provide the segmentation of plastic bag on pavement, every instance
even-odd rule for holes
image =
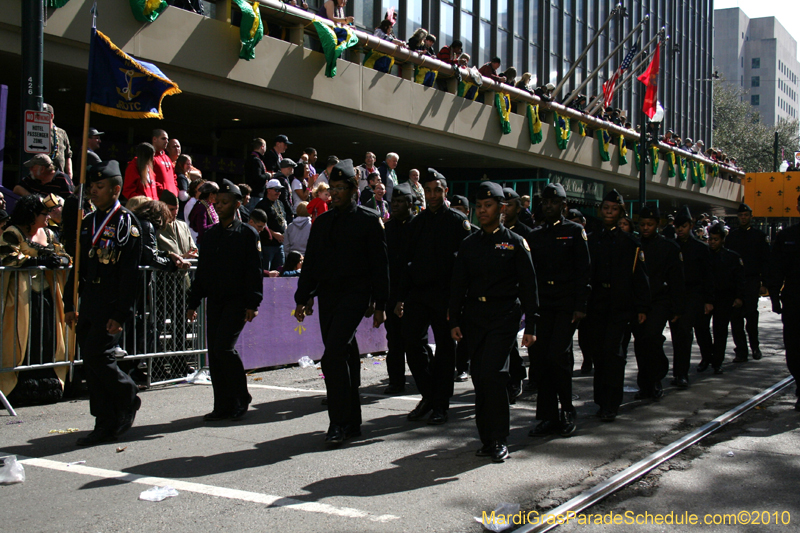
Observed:
[[[482,524],[485,529],[494,532],[500,532],[510,528],[514,525],[513,521],[514,515],[518,514],[520,510],[520,504],[504,503],[500,503],[498,507],[491,513],[483,513],[483,517],[474,517],[475,521]]]
[[[315,365],[314,361],[310,358],[307,356],[302,356],[298,361],[300,368],[305,368],[314,367]]]
[[[186,376],[187,383],[194,384],[211,384],[211,380],[209,372],[207,369],[201,369]]]
[[[169,497],[174,497],[179,495],[178,491],[172,487],[168,486],[161,487],[155,486],[140,493],[139,498],[140,500],[156,502],[160,502]]]
[[[25,472],[22,464],[18,463],[16,456],[13,455],[0,458],[1,465],[0,468],[0,484],[8,484],[21,483],[25,481]]]

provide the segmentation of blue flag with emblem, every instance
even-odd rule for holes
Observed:
[[[155,65],[135,59],[118,48],[101,32],[93,28],[90,49],[89,71],[87,84],[86,103],[90,105],[91,111],[123,118],[156,118],[163,119],[161,104],[165,96],[177,94],[181,92],[177,84],[166,77]]]

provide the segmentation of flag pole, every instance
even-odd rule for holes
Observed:
[[[553,91],[553,96],[558,95],[560,91],[570,78],[580,63],[585,59],[589,52],[601,35],[602,32],[606,30],[614,16],[622,10],[622,3],[618,3],[615,8],[611,12],[601,27],[597,31],[592,39],[572,65],[568,72],[563,76]]]
[[[584,89],[588,84],[608,63],[611,59],[624,45],[643,25],[649,21],[650,16],[648,13],[640,23],[635,26],[617,46],[610,53],[606,59],[580,84],[562,104],[566,107],[571,101],[575,99],[582,89]]]

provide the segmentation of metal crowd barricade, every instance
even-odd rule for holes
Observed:
[[[203,367],[205,362],[206,346],[204,305],[199,308],[197,321],[189,322],[186,318],[188,291],[196,269],[171,273],[147,267],[140,267],[142,274],[141,286],[135,305],[133,318],[124,325],[116,355],[121,368],[133,376],[138,383],[148,386],[182,381],[191,373]],[[52,276],[61,276],[63,282],[69,274],[69,269],[50,270],[43,267],[18,268],[0,267],[0,346],[2,350],[0,361],[0,378],[8,373],[67,367],[65,381],[72,379],[76,366],[83,364],[73,328],[65,327],[61,295],[52,290]],[[1,390],[0,401],[11,414],[16,414]]]

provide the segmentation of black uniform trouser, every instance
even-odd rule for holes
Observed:
[[[405,387],[405,343],[403,338],[402,325],[402,319],[393,312],[397,302],[390,301],[387,305],[385,326],[387,342],[387,350],[386,363],[390,386]]]
[[[456,373],[461,374],[469,371],[470,365],[469,353],[467,351],[464,343],[458,343],[456,349]]]
[[[642,324],[635,323],[632,327],[634,338],[634,350],[638,369],[637,382],[639,390],[644,394],[652,393],[660,382],[669,373],[669,360],[664,351],[664,343],[666,339],[663,333],[667,323],[674,316],[667,301],[654,301],[650,310],[647,315],[646,321]]]
[[[584,321],[582,320],[578,325],[577,329],[578,333],[578,344],[581,351],[583,360],[582,367],[585,365],[588,368],[592,368],[593,364],[591,358],[591,349],[587,349],[588,341],[586,337],[585,330],[583,326]]]
[[[360,425],[362,421],[359,393],[361,360],[356,337],[356,331],[370,303],[369,293],[357,293],[342,291],[325,291],[318,294],[320,328],[325,349],[321,361],[327,392],[329,421],[331,425],[345,426],[350,425]]]
[[[209,366],[214,396],[214,412],[228,413],[238,406],[249,405],[252,399],[247,389],[247,382],[244,366],[235,345],[245,325],[245,307],[241,302],[208,298],[206,307],[207,319],[207,333]]]
[[[727,345],[729,324],[734,311],[733,306],[733,298],[714,302],[714,308],[711,314],[703,315],[700,320],[700,327],[705,335],[713,331],[713,346],[710,358],[703,357],[703,360],[708,362],[714,368],[720,368],[724,360]]]
[[[783,337],[785,346],[787,367],[794,378],[797,386],[797,394],[800,398],[800,306],[794,301],[790,306],[784,307],[782,312],[783,332]],[[784,299],[784,306],[787,301]]]
[[[749,345],[754,353],[759,347],[758,326],[759,317],[758,306],[761,282],[759,278],[746,278],[745,291],[742,307],[733,310],[731,317],[731,328],[736,354],[743,357],[748,357],[748,345],[747,340],[749,337]]]
[[[138,387],[128,374],[120,370],[117,365],[114,348],[118,345],[121,333],[114,335],[109,334],[106,329],[108,317],[88,310],[96,305],[103,306],[104,304],[84,298],[76,330],[77,339],[79,344],[90,397],[90,412],[96,419],[95,427],[114,431],[117,427],[119,415],[132,409],[138,392]]]
[[[563,410],[572,410],[572,374],[574,363],[572,348],[572,342],[577,324],[572,323],[573,312],[553,309],[540,308],[536,326],[537,340],[529,350],[532,355],[531,365],[535,364],[541,373],[542,378],[539,384],[536,420],[559,421],[559,402]]]
[[[594,364],[594,402],[602,408],[616,413],[622,402],[626,359],[626,353],[624,349],[624,341],[625,333],[630,326],[631,313],[627,311],[620,311],[601,308],[590,309],[585,320],[585,333],[587,341],[587,349]]]
[[[522,357],[520,353],[518,342],[515,342],[512,348],[510,356],[510,365],[509,369],[510,377],[510,384],[517,386],[526,378],[527,374]],[[517,332],[523,328],[521,327],[517,327]]]
[[[470,356],[472,378],[475,390],[475,402],[476,422],[481,442],[486,445],[498,440],[505,443],[510,431],[509,400],[507,386],[509,379],[510,355],[513,346],[517,344],[518,325],[521,315],[518,304],[510,311],[506,310],[502,313],[491,313],[486,303],[469,303],[464,313],[465,319],[462,329],[463,341]]]
[[[432,303],[417,301],[408,301],[404,303],[403,334],[406,344],[408,366],[414,378],[417,387],[424,399],[432,402],[432,407],[447,410],[454,390],[453,375],[455,364],[456,345],[451,335],[447,317],[447,301]],[[428,347],[428,327],[432,329],[436,346],[435,353],[431,356]],[[518,326],[518,319],[514,326]]]
[[[670,328],[674,354],[673,359],[673,376],[688,378],[693,340],[693,331],[696,336],[702,359],[711,360],[713,352],[713,343],[710,332],[700,326],[705,315],[705,305],[701,295],[691,288],[687,289],[687,299],[684,314],[674,323],[670,323]]]

